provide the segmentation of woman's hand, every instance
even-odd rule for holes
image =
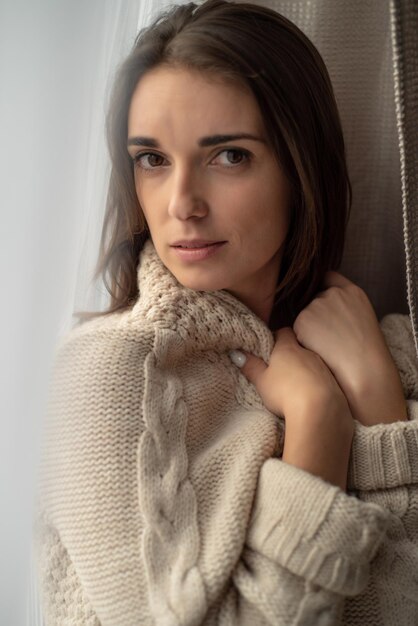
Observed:
[[[244,364],[233,361],[240,366],[243,373],[256,387],[266,407],[273,413],[284,416],[286,425],[283,461],[301,468],[345,489],[352,438],[354,430],[354,423],[345,397],[331,372],[319,356],[299,345],[292,329],[288,327],[275,332],[276,340],[268,365],[261,359],[250,354],[244,353],[246,360]]]
[[[327,289],[320,293],[296,318],[293,328],[298,341],[304,347],[318,354],[331,370],[348,400],[353,417],[365,425],[390,422],[407,419],[406,404],[399,374],[386,343],[373,308],[365,292],[338,272],[327,271],[323,285]]]

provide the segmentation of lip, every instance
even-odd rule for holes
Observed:
[[[218,243],[225,243],[220,241],[195,239],[190,239],[188,240],[179,240],[174,242],[171,246],[182,246],[187,247],[191,245],[193,245],[193,247],[204,247],[202,246]]]
[[[173,247],[174,253],[183,260],[187,262],[193,262],[203,260],[216,254],[227,242],[225,241],[223,242],[216,242],[211,245],[206,245],[206,247],[192,248],[185,248]]]

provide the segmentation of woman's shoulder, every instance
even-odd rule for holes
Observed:
[[[418,360],[415,343],[410,316],[406,314],[391,313],[384,316],[380,322],[380,325],[385,338],[386,342],[400,374],[406,397],[418,398]]]

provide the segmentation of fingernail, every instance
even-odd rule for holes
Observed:
[[[246,362],[247,358],[245,354],[240,351],[236,350],[233,350],[228,353],[231,360],[234,364],[240,368],[243,367]]]

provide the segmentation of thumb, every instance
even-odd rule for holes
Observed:
[[[254,384],[258,389],[258,383],[259,379],[267,367],[266,363],[262,359],[244,351],[233,350],[229,352],[229,356],[232,362],[239,367],[248,380]]]

